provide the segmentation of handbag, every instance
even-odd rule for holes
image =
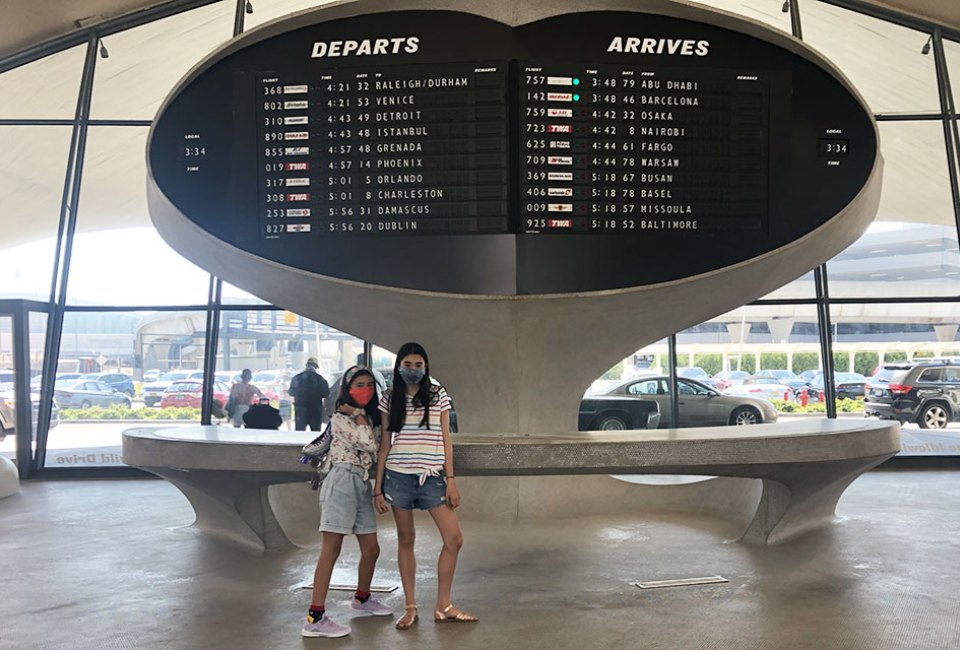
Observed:
[[[310,481],[311,490],[318,490],[331,468],[332,462],[329,455],[332,439],[332,423],[328,421],[327,425],[323,432],[313,440],[302,448],[300,458],[300,464],[310,464],[318,470]]]

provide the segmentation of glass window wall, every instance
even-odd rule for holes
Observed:
[[[120,453],[122,431],[135,426],[180,426],[200,423],[200,385],[204,380],[202,368],[205,346],[206,312],[67,312],[64,320],[54,397],[59,410],[59,423],[49,434],[45,467],[97,467],[122,465]]]
[[[331,0],[252,0],[253,13],[245,15],[244,27],[246,31],[273,20],[298,12],[328,4]]]
[[[901,436],[902,456],[927,456],[960,455],[960,411],[954,407],[960,397],[960,364],[960,356],[960,341],[957,336],[960,319],[960,303],[900,304],[845,304],[832,306],[834,353],[838,377],[846,370],[868,375],[864,406],[866,413],[873,418],[889,418],[903,421]],[[916,363],[929,363],[929,369],[912,366]]]
[[[749,18],[789,33],[791,32],[791,25],[789,12],[782,11],[782,3],[765,0],[693,0],[694,3],[707,5],[713,8],[719,9]]]
[[[0,236],[0,298],[49,299],[61,202],[72,128],[63,126],[0,126],[0,212],[4,228]]]
[[[78,212],[77,236],[74,245],[68,292],[70,305],[198,305],[207,303],[209,274],[186,260],[169,247],[152,226],[148,212],[145,188],[146,167],[144,153],[148,129],[139,127],[90,127]]]
[[[96,66],[91,109],[91,117],[95,119],[152,119],[166,96],[177,82],[195,65],[218,46],[231,38],[235,3],[230,1],[222,1],[105,37],[102,42],[109,52],[109,59],[99,59]]]
[[[217,380],[229,386],[238,381],[241,371],[248,368],[252,373],[251,383],[279,409],[286,429],[294,428],[296,420],[296,401],[289,393],[291,378],[304,370],[308,358],[317,359],[320,375],[324,377],[333,396],[344,371],[356,363],[363,350],[363,340],[289,311],[251,309],[224,311],[221,316],[216,367]],[[332,399],[325,404],[325,419],[332,410]]]
[[[883,192],[876,220],[859,240],[827,264],[832,298],[920,296],[960,296],[960,252],[950,190],[942,123],[935,121],[923,122],[880,122],[881,148],[884,159]]]
[[[948,72],[955,106],[960,108],[960,42],[943,39],[946,60],[948,65]]]
[[[0,119],[71,119],[75,117],[84,60],[87,48],[84,44],[51,55],[0,74]]]
[[[835,6],[825,2],[805,0],[801,3],[803,39],[836,65],[851,81],[875,113],[903,113],[938,112],[940,108],[933,52],[922,53],[930,35]]]

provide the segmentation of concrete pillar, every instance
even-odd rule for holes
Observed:
[[[745,323],[727,323],[726,326],[731,343],[738,343],[745,342],[749,334],[752,325],[749,321]]]
[[[934,328],[936,336],[938,342],[951,342],[955,340],[959,326],[956,324],[948,324],[946,325],[935,325]]]
[[[793,318],[775,318],[766,320],[768,325],[773,343],[786,344],[789,340],[789,336],[795,321]]]

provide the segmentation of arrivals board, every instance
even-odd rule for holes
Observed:
[[[872,171],[878,149],[871,115],[839,78],[796,51],[803,48],[778,33],[750,24],[747,35],[729,17],[711,25],[707,9],[680,8],[703,21],[625,10],[566,13],[517,23],[456,11],[425,9],[362,13],[363,2],[321,9],[265,26],[229,44],[193,71],[162,107],[150,136],[150,180],[180,213],[230,246],[299,270],[366,283],[452,293],[506,295],[592,291],[640,286],[708,272],[776,250],[820,226],[851,202]],[[516,13],[503,3],[504,17]]]
[[[520,64],[520,162],[519,167],[521,231],[527,233],[558,232],[630,232],[664,229],[761,231],[766,224],[768,209],[768,84],[764,70],[692,70],[631,66],[542,65],[526,62]]]

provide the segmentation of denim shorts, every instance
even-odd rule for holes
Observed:
[[[397,472],[387,469],[385,473],[383,491],[386,501],[395,507],[406,510],[417,508],[421,510],[428,510],[446,503],[446,479],[442,476],[427,476],[424,483],[420,485],[420,474],[409,474]]]
[[[377,529],[373,504],[372,488],[367,473],[359,467],[343,463],[334,464],[322,483],[319,496],[321,513],[320,531],[337,533],[346,535],[353,534],[357,535],[375,533]]]

